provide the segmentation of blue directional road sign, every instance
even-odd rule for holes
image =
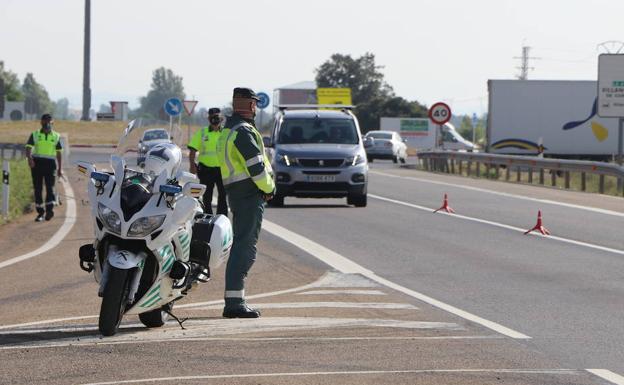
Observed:
[[[164,109],[167,114],[173,117],[174,116],[178,116],[183,110],[183,105],[180,99],[176,98],[170,98],[165,102],[164,107]]]
[[[256,95],[258,96],[260,100],[258,101],[257,102],[257,107],[261,109],[267,108],[270,102],[270,100],[269,95],[263,92],[260,92]]]

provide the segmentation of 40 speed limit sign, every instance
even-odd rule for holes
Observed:
[[[446,104],[442,102],[434,103],[430,108],[428,112],[428,116],[430,120],[434,123],[438,125],[443,125],[448,122],[451,118],[451,111],[450,107]]]

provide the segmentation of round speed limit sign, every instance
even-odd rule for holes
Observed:
[[[433,104],[430,108],[428,112],[429,117],[432,122],[438,125],[443,125],[448,122],[451,118],[451,109],[447,104],[440,102]]]

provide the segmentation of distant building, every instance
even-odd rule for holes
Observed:
[[[22,101],[6,101],[6,97],[3,96],[4,100],[4,110],[0,112],[0,121],[19,121],[24,120],[26,115],[25,112],[25,103]]]

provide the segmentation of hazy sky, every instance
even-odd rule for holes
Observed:
[[[515,78],[523,43],[532,47],[532,70],[529,79],[597,79],[597,44],[610,40],[624,40],[624,0],[522,0],[476,0],[468,1],[419,0],[405,1],[333,0],[301,1],[238,0],[222,1],[194,0],[92,0],[92,71],[93,109],[110,100],[128,100],[132,107],[148,91],[153,70],[162,65],[183,76],[186,93],[200,101],[200,106],[224,105],[230,97],[233,86],[243,85],[272,94],[273,88],[314,78],[314,70],[333,53],[360,55],[366,52],[374,53],[387,81],[398,95],[430,105],[440,100],[449,102],[454,111],[460,113],[484,112],[487,108],[487,79]],[[73,107],[81,107],[84,0],[0,0],[0,59],[22,78],[29,71],[47,88],[53,99],[68,97]]]

